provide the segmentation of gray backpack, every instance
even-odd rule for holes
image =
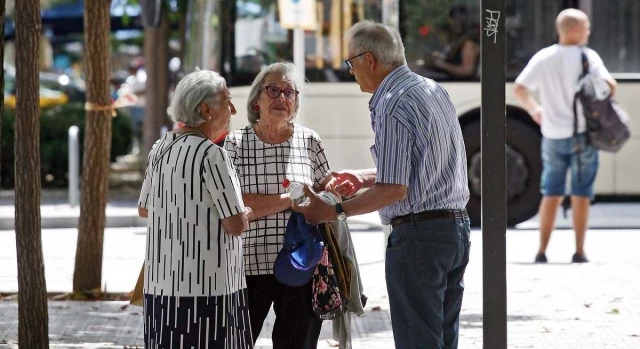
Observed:
[[[582,62],[583,70],[579,80],[573,104],[574,120],[574,136],[577,136],[577,105],[578,101],[581,103],[586,121],[587,134],[590,142],[597,149],[609,152],[617,152],[630,137],[630,132],[628,126],[628,116],[616,102],[612,100],[610,88],[606,80],[594,74],[589,74],[589,61],[583,49],[582,54]]]

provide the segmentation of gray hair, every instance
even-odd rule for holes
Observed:
[[[264,83],[267,77],[271,74],[279,74],[291,81],[295,90],[300,90],[301,82],[300,76],[295,65],[290,62],[276,62],[261,70],[259,74],[256,77],[250,89],[247,104],[247,110],[248,120],[251,124],[255,124],[259,118],[259,112],[256,112],[253,108],[257,103],[261,92],[264,87]],[[290,121],[296,117],[300,108],[300,95],[296,96],[294,111]]]
[[[380,64],[386,68],[393,69],[406,64],[405,51],[403,43],[400,34],[395,28],[368,20],[364,20],[355,24],[346,32],[344,37],[348,42],[349,49],[355,54],[369,52]]]
[[[168,113],[174,121],[183,123],[189,126],[197,126],[205,122],[201,116],[200,105],[203,101],[211,105],[217,105],[220,93],[226,86],[226,80],[214,71],[204,70],[197,70],[184,76],[178,84],[175,90],[171,103],[167,110]]]

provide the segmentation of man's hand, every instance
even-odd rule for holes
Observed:
[[[306,185],[305,185],[303,189],[309,200],[308,205],[301,206],[292,202],[292,209],[304,215],[306,221],[311,224],[318,224],[333,221],[336,219],[335,207],[328,204]]]
[[[364,181],[362,177],[358,175],[355,171],[348,170],[344,170],[339,172],[330,172],[334,179],[327,186],[326,191],[333,191],[344,197],[349,197],[353,195],[362,188]]]
[[[332,178],[327,184],[324,189],[325,191],[334,193],[340,197],[348,197],[354,194],[354,186],[352,182],[348,180],[341,180],[337,178],[332,176]]]

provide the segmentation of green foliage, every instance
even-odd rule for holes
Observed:
[[[41,114],[40,131],[41,169],[42,187],[63,187],[67,186],[68,158],[68,128],[74,125],[79,126],[79,142],[82,149],[85,129],[85,112],[83,103],[72,103],[42,110]],[[14,188],[14,147],[15,111],[5,107],[2,123],[2,144],[1,187],[6,188]],[[116,157],[128,154],[131,149],[133,134],[131,120],[127,113],[118,111],[118,116],[112,119],[111,162],[115,161]],[[82,161],[82,153],[79,160]]]
[[[48,5],[44,6],[43,7],[43,8],[55,6],[60,5],[66,5],[75,3],[76,0],[49,0],[48,3]]]

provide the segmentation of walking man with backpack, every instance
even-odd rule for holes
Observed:
[[[604,79],[610,88],[611,96],[614,95],[616,84],[597,53],[586,47],[590,33],[590,21],[585,13],[576,9],[566,9],[559,13],[556,22],[559,42],[536,53],[516,80],[514,90],[515,96],[536,123],[540,125],[543,138],[541,148],[543,167],[540,185],[543,196],[539,209],[540,223],[540,246],[535,259],[535,263],[547,263],[546,251],[554,226],[556,214],[564,196],[567,171],[571,169],[571,205],[573,212],[573,226],[576,237],[576,251],[572,258],[572,263],[581,263],[588,262],[584,249],[584,245],[590,202],[593,195],[593,187],[598,167],[598,151],[588,140],[585,118],[581,108],[577,108],[574,116],[574,100],[579,81],[583,72],[582,55],[586,55],[589,73]],[[537,89],[540,103],[535,100],[529,92]]]

